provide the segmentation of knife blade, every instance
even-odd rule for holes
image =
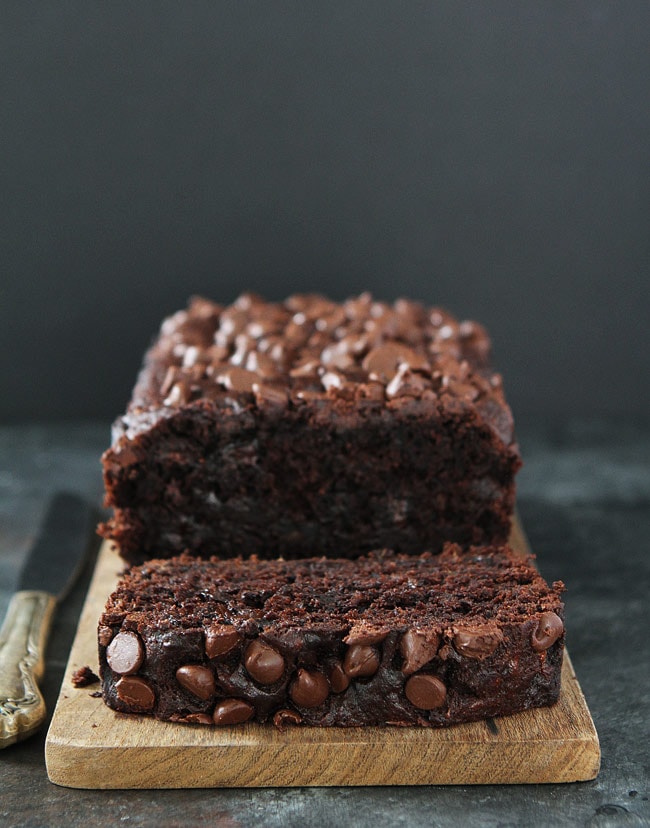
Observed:
[[[81,570],[89,550],[94,514],[90,505],[80,497],[72,493],[60,492],[52,498],[36,540],[30,551],[18,582],[18,591],[12,596],[0,634],[0,748],[4,748],[32,734],[42,726],[46,715],[45,702],[38,686],[44,672],[44,652],[56,605],[65,598]]]

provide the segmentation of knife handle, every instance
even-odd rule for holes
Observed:
[[[45,702],[37,684],[44,674],[44,652],[56,602],[55,597],[45,592],[37,591],[18,591],[11,599],[5,620],[0,631],[0,749],[30,735],[43,724],[46,714]]]

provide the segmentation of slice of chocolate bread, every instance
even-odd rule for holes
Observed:
[[[107,505],[114,508],[113,518],[100,529],[130,562],[207,549],[217,555],[234,556],[242,549],[262,557],[272,552],[288,558],[316,555],[340,557],[388,547],[402,553],[439,552],[446,540],[464,545],[507,541],[514,501],[514,477],[520,463],[510,411],[504,399],[500,377],[489,368],[490,339],[477,322],[458,322],[445,311],[401,299],[389,306],[365,294],[338,305],[319,296],[293,296],[281,303],[270,303],[246,294],[226,309],[201,298],[163,323],[159,338],[148,353],[127,414],[115,424],[113,445],[103,457]]]
[[[463,554],[457,545],[448,544],[441,555],[401,556],[383,550],[356,560],[313,558],[303,560],[201,559],[188,556],[152,561],[128,570],[110,599],[99,623],[99,655],[104,699],[111,708],[128,713],[147,713],[161,719],[209,725],[227,725],[250,721],[323,726],[392,725],[444,726],[551,704],[558,699],[564,640],[562,584],[547,585],[531,564],[506,548],[474,548]]]

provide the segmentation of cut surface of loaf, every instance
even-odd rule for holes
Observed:
[[[124,558],[131,562],[206,550],[222,556],[236,556],[242,548],[261,557],[270,553],[293,559],[309,555],[352,556],[382,547],[417,554],[426,548],[438,553],[446,540],[466,545],[507,541],[514,502],[514,479],[521,462],[500,377],[489,367],[490,339],[478,322],[459,322],[445,310],[402,299],[390,304],[376,301],[367,293],[338,304],[319,296],[296,295],[275,304],[246,293],[227,308],[201,298],[163,322],[159,336],[148,353],[126,414],[115,423],[113,444],[103,457],[107,505],[113,508],[113,517],[101,527],[102,534],[116,542]]]
[[[564,639],[562,583],[547,585],[529,560],[521,558],[506,547],[475,547],[466,552],[449,543],[440,555],[403,556],[390,551],[375,552],[355,560],[318,558],[283,560],[197,558],[186,555],[131,567],[110,597],[98,628],[100,668],[104,700],[112,709],[127,713],[146,713],[161,719],[214,726],[254,721],[275,723],[279,728],[298,724],[318,726],[398,725],[442,726],[510,713],[554,703],[558,699]]]

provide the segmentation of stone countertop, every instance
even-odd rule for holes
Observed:
[[[608,826],[650,825],[649,779],[650,739],[650,669],[648,625],[650,569],[650,423],[591,420],[549,424],[520,424],[518,429],[525,465],[519,477],[519,512],[542,572],[548,580],[563,579],[566,584],[568,646],[602,743],[602,770],[596,781],[564,785],[455,787],[250,789],[161,791],[83,791],[57,787],[48,782],[44,761],[45,731],[0,753],[1,774],[0,823],[10,826],[36,825],[60,826],[149,825],[279,826],[469,826],[567,825]],[[59,489],[75,490],[100,507],[103,490],[98,457],[107,444],[110,426],[104,423],[0,426],[0,612],[3,617],[21,565],[51,495]],[[54,707],[91,569],[90,564],[68,601],[58,611],[50,638],[44,691],[50,712]]]

